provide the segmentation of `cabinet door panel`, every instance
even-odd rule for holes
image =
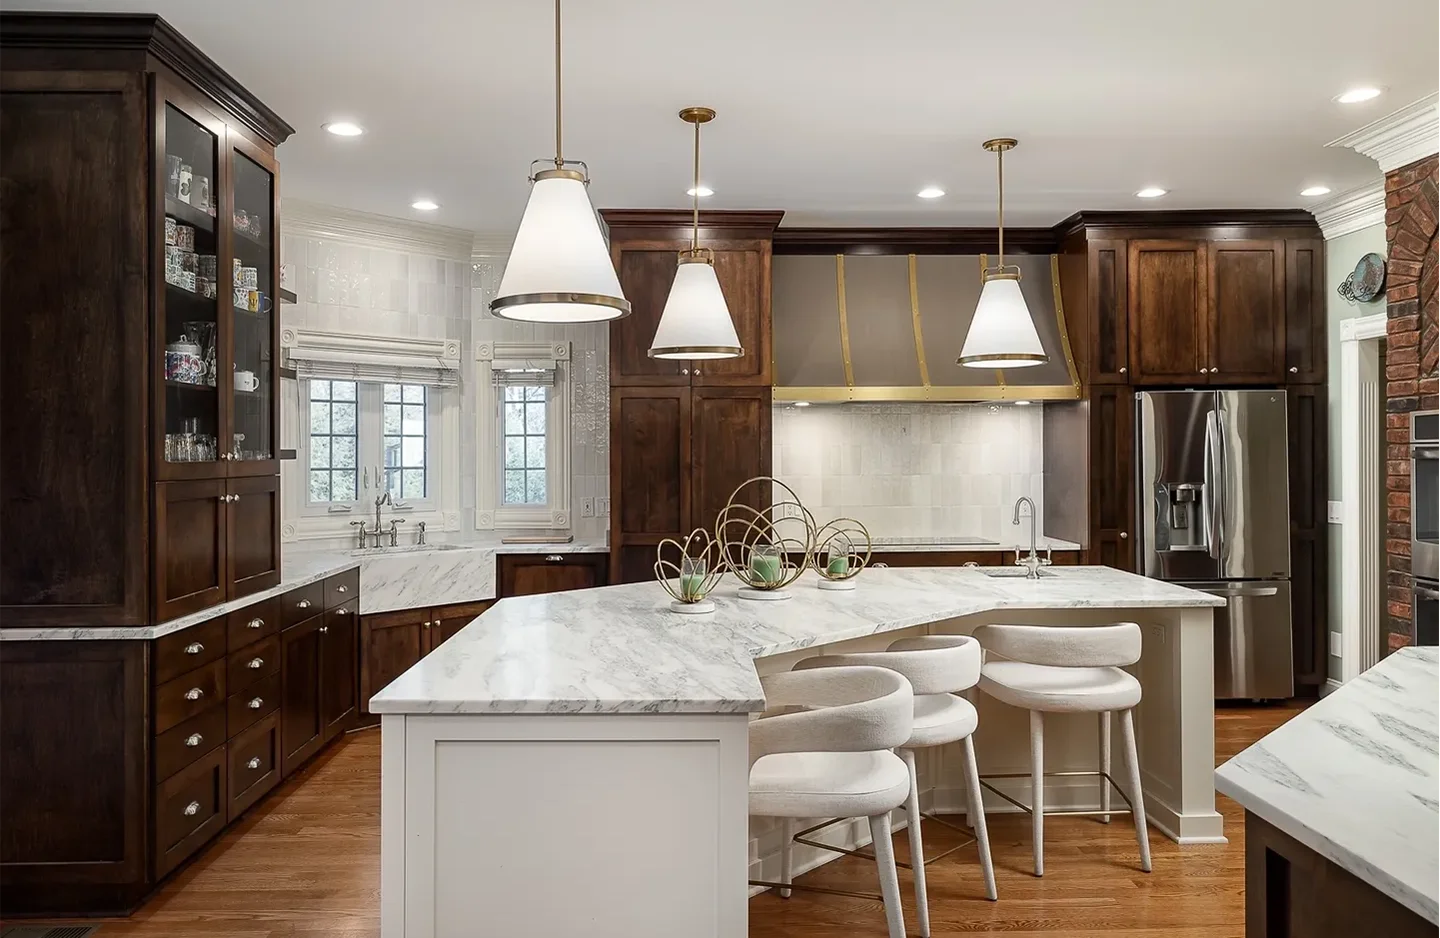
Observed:
[[[768,242],[758,242],[753,250],[720,250],[715,252],[715,269],[744,354],[736,359],[691,362],[692,385],[769,385],[771,380],[771,361],[769,321],[771,260]]]
[[[177,866],[223,828],[227,817],[227,748],[222,744],[184,770],[158,785],[155,791],[155,865],[157,878],[162,877]]]
[[[227,184],[224,197],[226,225],[222,243],[238,263],[247,282],[235,285],[221,297],[229,302],[223,346],[227,368],[221,368],[227,406],[227,433],[222,442],[230,457],[226,465],[230,475],[273,475],[277,473],[278,383],[278,263],[276,163],[273,157],[249,142],[239,130],[228,134]]]
[[[1328,651],[1327,494],[1328,460],[1326,402],[1326,385],[1292,385],[1287,389],[1290,510],[1291,536],[1292,630],[1296,685],[1319,686],[1328,676]]]
[[[439,607],[431,611],[433,615],[428,651],[433,651],[493,605],[492,600],[474,603]],[[592,585],[605,585],[603,580]]]
[[[280,520],[281,514],[279,476],[256,476],[230,479],[227,488],[230,499],[227,524],[228,536],[228,567],[229,597],[234,598],[275,586],[280,582]]]
[[[672,285],[678,262],[677,248],[663,241],[615,248],[613,255],[622,291],[633,309],[629,316],[610,325],[611,385],[688,385],[688,362],[649,358],[648,352]]]
[[[1142,384],[1204,384],[1208,367],[1208,336],[1204,242],[1177,240],[1133,240],[1128,243],[1129,342],[1133,381]]]
[[[156,486],[155,592],[158,622],[204,609],[220,602],[226,597],[226,509],[224,480],[162,483]]]
[[[324,624],[321,628],[320,700],[323,737],[327,740],[350,728],[356,715],[357,699],[357,618],[358,599],[323,614]]]
[[[228,782],[229,796],[228,817],[231,822],[280,782],[281,772],[280,731],[278,714],[272,713],[228,743]]]
[[[1133,468],[1133,417],[1134,395],[1127,387],[1095,388],[1090,398],[1091,533],[1090,562],[1128,571],[1134,571],[1133,524],[1134,519]]]
[[[1088,245],[1091,346],[1090,382],[1097,384],[1128,384],[1129,368],[1127,272],[1127,246],[1124,240],[1095,240]]]
[[[585,589],[605,585],[607,560],[605,554],[555,554],[500,555],[497,559],[499,597],[505,597]]]
[[[691,456],[691,392],[684,388],[612,388],[611,466],[612,528],[619,541],[632,534],[669,536],[680,532],[690,513],[690,490],[687,469]]]
[[[427,651],[428,639],[432,618],[430,609],[413,609],[394,612],[362,616],[360,630],[360,676],[359,705],[362,712],[367,713],[370,698],[419,661]]]
[[[1285,312],[1284,241],[1225,240],[1209,242],[1206,269],[1208,278],[1210,371],[1211,383],[1279,382],[1282,378],[1285,349]]]
[[[321,635],[319,630],[324,623],[324,615],[317,615],[282,632],[281,733],[283,775],[288,776],[320,748],[324,741],[320,707]]]
[[[1285,296],[1286,359],[1285,380],[1298,383],[1320,383],[1326,380],[1327,354],[1324,243],[1321,239],[1296,239],[1286,241]]]
[[[772,461],[771,430],[771,391],[767,388],[697,388],[692,389],[691,517],[687,528],[703,527],[713,532],[716,519],[737,487],[751,478],[769,475]],[[757,485],[741,496],[756,509],[768,508],[768,493]]]

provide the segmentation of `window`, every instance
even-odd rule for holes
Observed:
[[[433,487],[430,475],[434,400],[440,390],[418,384],[351,381],[313,378],[308,381],[309,423],[305,457],[308,476],[306,507],[317,512],[347,512],[388,492],[393,503],[403,509],[426,501]]]
[[[503,485],[502,502],[506,505],[545,505],[547,501],[546,443],[547,439],[547,388],[542,386],[522,386],[504,386],[502,429],[503,443]]]
[[[310,384],[309,464],[309,501],[313,503],[352,502],[356,499],[358,475],[357,385],[354,381],[312,380]]]
[[[427,388],[422,385],[383,384],[383,412],[385,487],[393,499],[425,497],[426,493]]]

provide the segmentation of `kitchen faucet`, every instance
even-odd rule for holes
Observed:
[[[1021,511],[1022,505],[1028,505],[1030,510],[1031,526],[1031,538],[1029,554],[1022,560],[1020,556],[1020,547],[1016,546],[1016,565],[1026,567],[1028,579],[1039,579],[1039,567],[1051,565],[1050,559],[1051,547],[1047,545],[1047,557],[1043,560],[1038,556],[1036,547],[1037,529],[1037,518],[1036,507],[1032,499],[1027,496],[1021,496],[1015,503],[1012,521],[1012,525],[1019,526],[1022,516]]]
[[[370,534],[374,541],[373,546],[378,549],[381,545],[382,525],[381,506],[388,504],[393,507],[393,501],[390,492],[387,490],[375,499],[375,517],[374,528]]]

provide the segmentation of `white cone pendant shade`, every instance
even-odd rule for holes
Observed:
[[[610,321],[630,314],[630,305],[623,295],[581,173],[566,169],[538,172],[495,299],[490,304],[491,313],[502,318],[530,322],[567,323]]]
[[[962,366],[982,368],[1014,368],[1038,365],[1048,361],[1022,293],[1017,276],[991,276],[985,282],[958,361]]]
[[[682,256],[649,353],[649,357],[661,359],[711,360],[740,357],[743,351],[712,262],[706,257]]]

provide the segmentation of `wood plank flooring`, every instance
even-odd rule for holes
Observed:
[[[369,730],[350,736],[270,797],[256,814],[223,836],[130,919],[105,923],[98,935],[111,938],[379,938],[379,731]],[[1030,874],[1029,821],[1024,815],[991,815],[990,832],[1001,901],[985,901],[973,848],[959,851],[928,869],[932,935],[1064,936],[1072,938],[1233,938],[1243,935],[1243,833],[1240,807],[1220,797],[1229,844],[1181,847],[1152,831],[1153,874],[1139,872],[1132,826],[1123,815],[1107,826],[1089,818],[1053,818],[1046,821],[1046,876],[1038,880]],[[767,893],[750,900],[750,936],[759,938],[884,938],[883,912],[878,902],[797,891],[789,901]],[[1220,708],[1216,717],[1217,764],[1294,716],[1299,705]],[[848,857],[808,874],[801,882],[864,890],[875,889],[873,864]],[[937,851],[952,842],[944,828],[928,825],[926,846]],[[901,871],[907,927],[916,934],[909,875]],[[897,855],[906,856],[904,833],[897,835]]]

